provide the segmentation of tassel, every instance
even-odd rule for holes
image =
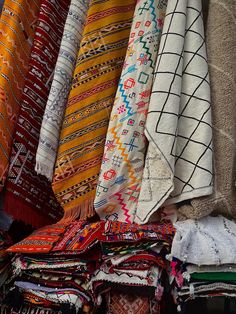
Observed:
[[[37,159],[36,161],[35,170],[38,175],[39,175],[39,174],[44,176],[51,182],[52,182],[53,176],[53,170],[54,168],[47,165],[42,161]]]
[[[75,207],[65,210],[65,212],[63,218],[58,222],[61,223],[70,222],[76,220],[76,219],[83,220],[87,220],[87,219],[92,217],[95,215],[94,206],[94,199],[88,199],[90,200],[85,200],[83,203],[79,204]]]
[[[24,303],[24,298],[22,294],[19,290],[18,288],[13,288],[13,289],[9,291],[9,292],[3,301],[3,304],[5,304],[12,308],[14,310],[18,312],[23,305]]]

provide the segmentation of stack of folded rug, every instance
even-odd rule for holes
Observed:
[[[73,222],[69,224],[62,224],[52,225],[35,231],[32,235],[9,249],[10,252],[19,252],[13,263],[15,277],[14,286],[5,301],[9,308],[10,306],[19,313],[24,313],[26,307],[30,308],[32,313],[36,313],[40,307],[41,313],[48,313],[48,311],[59,311],[62,313],[93,313],[96,307],[96,301],[89,287],[91,277],[97,267],[97,264],[100,258],[100,251],[96,247],[102,227],[102,223]]]
[[[188,220],[175,223],[176,233],[173,242],[171,253],[168,257],[171,261],[172,273],[174,292],[178,306],[178,310],[185,314],[186,304],[187,301],[197,298],[220,297],[236,297],[236,248],[235,244],[236,238],[236,223],[221,216],[213,217],[209,216],[198,220]]]
[[[145,314],[152,313],[159,313],[165,282],[166,274],[165,272],[168,266],[165,257],[166,253],[169,252],[175,230],[172,224],[168,223],[141,225],[118,222],[107,221],[105,225],[104,238],[102,241],[102,263],[99,269],[95,273],[91,281],[94,293],[99,296],[105,294],[108,307],[108,313],[118,314],[135,313]]]
[[[110,221],[88,222],[76,221],[65,224],[57,224],[41,228],[19,243],[11,247],[8,251],[16,254],[13,261],[14,273],[14,283],[11,290],[5,300],[5,307],[21,313],[28,311],[32,314],[51,314],[55,312],[66,313],[98,313],[99,309],[101,313],[118,313],[117,309],[123,301],[125,305],[123,312],[119,309],[119,314],[128,313],[126,309],[133,310],[138,306],[140,314],[159,313],[160,303],[162,298],[167,262],[164,254],[169,253],[175,230],[171,223],[154,223],[143,226]],[[106,310],[101,310],[101,304],[104,305],[105,299],[108,304]]]

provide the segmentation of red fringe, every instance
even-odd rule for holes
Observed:
[[[21,220],[25,222],[27,224],[29,224],[36,228],[39,228],[46,225],[50,224],[55,223],[50,217],[40,214],[40,212],[34,210],[27,204],[22,202],[18,197],[13,194],[9,192],[8,192],[5,198],[4,203],[4,211],[11,216],[12,216],[13,219],[17,220]]]

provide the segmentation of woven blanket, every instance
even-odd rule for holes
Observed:
[[[209,1],[209,6],[206,33],[206,42],[208,54],[212,93],[212,121],[213,125],[214,161],[214,184],[215,188],[212,196],[204,197],[192,200],[190,205],[181,206],[179,211],[181,219],[192,218],[198,218],[207,215],[213,211],[235,219],[236,217],[236,190],[235,186],[236,176],[235,158],[236,154],[236,141],[235,137],[236,131],[236,113],[235,109],[236,87],[236,60],[235,56],[236,44],[235,24],[236,18],[235,14],[236,10],[236,4],[234,0],[216,1]]]
[[[132,223],[134,220],[141,184],[147,143],[144,133],[144,129],[155,67],[167,1],[159,0],[148,1],[142,0],[137,3],[135,10],[125,61],[110,119],[100,174],[97,189],[95,203],[94,205],[97,212],[102,219],[117,220]]]
[[[145,130],[145,134],[149,141],[141,190],[136,213],[135,222],[142,224],[147,222],[150,217],[163,203],[170,204],[212,193],[212,134],[209,78],[204,37],[202,10],[200,0],[175,0],[168,3],[155,73],[155,77],[148,112]]]
[[[77,59],[76,68],[74,74],[72,87],[66,109],[60,137],[60,141],[53,183],[53,189],[58,200],[64,209],[64,219],[71,220],[79,217],[82,219],[94,214],[94,210],[93,206],[98,177],[101,165],[102,158],[106,134],[110,113],[121,72],[127,47],[129,35],[135,4],[136,0],[129,0],[122,2],[119,0],[91,0],[90,4],[81,43],[81,47]]]
[[[58,53],[63,32],[63,28],[67,14],[68,4],[68,0],[43,0],[41,6],[37,24],[36,33],[31,54],[30,62],[21,102],[21,107],[15,133],[6,188],[4,210],[16,219],[20,219],[36,227],[53,222],[62,217],[62,210],[56,200],[50,185],[47,179],[37,175],[34,170],[35,164],[35,158],[38,142],[41,123],[45,106],[50,88],[49,82],[54,68]]]
[[[176,231],[172,245],[171,252],[171,256],[187,263],[195,264],[200,266],[203,265],[212,265],[235,264],[236,260],[236,250],[235,246],[236,234],[236,223],[221,216],[214,217],[208,216],[197,220],[190,219],[183,221],[179,221],[174,224]]]
[[[9,164],[9,159],[15,126],[20,106],[20,101],[27,71],[28,69],[28,62],[32,46],[35,30],[34,24],[39,12],[40,0],[30,1],[32,0],[19,0],[15,1],[11,0],[5,0],[0,20],[0,104],[0,190],[1,190],[5,182]]]
[[[88,7],[88,0],[72,0],[67,17],[65,25],[58,58],[54,71],[54,75],[41,127],[39,143],[36,156],[36,165],[35,169],[37,173],[46,176],[51,181],[53,176],[54,166],[56,158],[60,135],[60,131],[66,105],[71,85],[76,61],[77,53],[78,53],[86,16]]]
[[[108,307],[108,314],[131,314],[135,313],[140,314],[149,314],[150,312],[150,302],[149,298],[131,294],[129,295],[122,293],[117,292],[119,291],[111,291],[107,297]]]

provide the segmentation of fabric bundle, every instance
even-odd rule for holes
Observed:
[[[37,306],[44,308],[49,308],[66,313],[66,309],[76,313],[91,313],[101,306],[101,300],[108,297],[107,291],[113,295],[115,291],[122,291],[124,299],[129,297],[131,290],[137,298],[130,303],[130,308],[134,307],[141,302],[144,309],[148,308],[159,309],[163,291],[163,274],[167,268],[167,262],[164,255],[169,252],[175,229],[171,223],[151,224],[140,227],[138,225],[118,222],[90,222],[76,221],[65,224],[57,224],[44,227],[36,231],[25,239],[9,248],[8,252],[18,253],[13,263],[15,277],[14,282],[14,288],[4,302],[10,307],[15,305],[11,303],[11,294],[16,294],[21,301],[14,307],[18,310],[24,306],[33,306],[37,299]]]
[[[54,70],[55,64],[59,49],[68,8],[68,0],[43,0],[41,4],[29,65],[29,70],[27,75],[21,100],[21,107],[16,127],[12,150],[9,170],[7,180],[4,210],[16,219],[20,219],[37,227],[41,226],[59,219],[62,215],[62,210],[56,200],[48,181],[44,177],[38,176],[34,170],[35,164],[35,158],[39,136],[39,132],[46,103],[50,88],[50,84],[51,76]]]
[[[212,137],[211,114],[209,77],[204,34],[201,0],[168,1],[168,3],[157,60],[154,79],[145,128],[145,133],[149,142],[135,220],[139,224],[145,223],[157,209],[164,205],[172,204],[195,197],[212,194]]]
[[[0,17],[0,96],[0,192],[5,184],[8,168],[14,131],[20,107],[20,101],[28,68],[28,63],[32,46],[35,30],[35,22],[37,21],[41,0],[36,0],[32,2],[31,0],[19,0],[15,1],[11,0],[5,0]]]
[[[122,3],[118,0],[112,0],[102,1],[92,0],[90,2],[77,60],[70,93],[66,108],[62,127],[53,183],[53,190],[64,211],[64,220],[72,220],[78,217],[84,219],[94,215],[94,199],[102,158],[107,128],[111,109],[114,99],[126,51],[135,4],[136,0],[128,0]]]
[[[88,7],[88,0],[72,0],[69,9],[65,25],[59,53],[56,65],[54,70],[54,74],[50,92],[44,114],[40,134],[39,144],[38,146],[36,158],[36,168],[37,173],[46,176],[51,182],[53,176],[54,166],[57,154],[61,126],[70,89],[75,66],[77,54],[79,50],[80,44]]]
[[[112,222],[110,221],[105,223],[104,236],[102,243],[102,264],[91,279],[91,283],[95,295],[101,295],[105,294],[108,300],[108,313],[127,313],[126,310],[133,314],[139,303],[140,307],[138,313],[151,313],[150,308],[156,306],[158,311],[163,292],[163,274],[168,266],[165,259],[165,255],[169,250],[174,232],[173,225],[168,223],[158,224],[152,224],[141,226],[119,222]],[[120,296],[120,300],[114,305],[114,301]]]
[[[109,122],[101,169],[98,183],[95,201],[95,207],[96,211],[102,219],[118,220],[130,223],[134,221],[139,194],[141,185],[147,141],[144,135],[144,130],[154,74],[155,67],[166,8],[167,1],[159,0],[148,1],[142,0],[137,3],[133,19],[126,56]]]
[[[13,264],[15,276],[13,293],[21,296],[21,302],[14,308],[18,310],[22,307],[36,305],[46,310],[47,308],[64,313],[92,313],[96,307],[96,301],[89,286],[91,277],[95,270],[100,257],[100,251],[93,246],[98,243],[103,225],[100,223],[75,222],[68,225],[54,225],[42,228],[36,231],[30,236],[18,244],[13,246],[8,250],[11,252],[28,252],[15,257]],[[7,298],[6,302],[8,306],[12,306],[11,302]]]
[[[210,196],[191,200],[191,205],[184,205],[179,208],[179,219],[193,218],[199,218],[214,212],[214,214],[222,214],[230,218],[236,218],[236,190],[235,186],[236,176],[235,160],[236,148],[235,140],[236,128],[235,104],[236,88],[236,62],[234,57],[236,46],[235,21],[236,3],[232,0],[227,0],[223,2],[218,1],[209,1],[209,5],[207,18],[206,37],[212,93],[212,113],[214,153],[214,193]]]
[[[176,231],[169,259],[173,261],[171,263],[172,271],[172,275],[174,279],[173,285],[179,309],[184,313],[185,306],[185,302],[195,298],[222,297],[236,297],[236,287],[235,283],[236,273],[236,252],[235,247],[236,227],[236,223],[227,219],[223,216],[213,217],[208,216],[198,220],[188,220],[175,223]]]

